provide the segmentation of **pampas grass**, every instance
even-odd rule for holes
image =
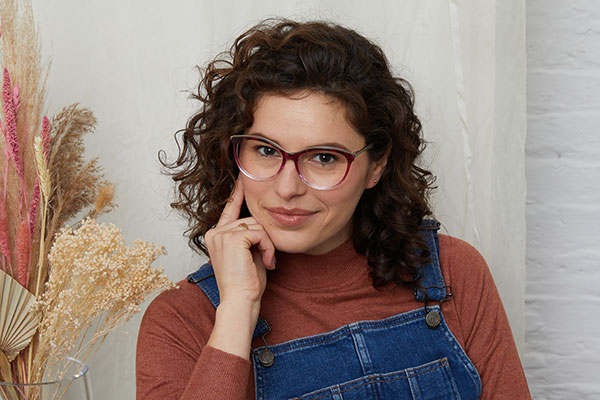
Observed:
[[[10,249],[15,249],[19,229],[23,220],[29,221],[32,234],[31,246],[36,248],[39,241],[39,229],[32,228],[32,211],[30,207],[34,197],[37,174],[34,161],[33,148],[33,138],[39,132],[45,104],[45,87],[49,64],[42,61],[40,54],[40,43],[29,0],[0,0],[1,31],[0,42],[0,57],[3,75],[3,92],[2,123],[3,133],[0,144],[6,151],[0,151],[0,173],[2,188],[1,193],[4,203],[4,209],[7,223],[4,227],[0,226],[0,236],[7,242]],[[16,254],[6,254],[2,251],[3,265],[11,264],[14,268],[10,272],[13,277],[16,273]]]
[[[8,70],[14,82],[17,82],[21,99],[20,112],[24,117],[19,123],[22,130],[28,132],[28,137],[33,138],[34,134],[40,131],[40,124],[45,104],[45,92],[46,80],[49,69],[49,64],[42,61],[41,57],[39,36],[35,24],[30,0],[0,0],[0,13],[2,17],[1,46],[2,65]],[[27,177],[29,181],[35,180],[35,173],[29,173]],[[26,153],[27,157],[31,156],[31,150]]]
[[[29,224],[31,236],[30,247],[35,248],[39,242],[39,231],[35,227],[37,208],[35,201],[37,174],[34,161],[33,146],[33,139],[39,131],[45,102],[45,85],[49,64],[41,61],[39,37],[34,22],[30,1],[0,0],[1,31],[0,42],[0,56],[2,67],[2,124],[0,124],[3,133],[0,144],[4,151],[0,151],[0,181],[2,185],[0,192],[2,196],[4,224],[0,223],[0,240],[8,244],[9,252],[2,248],[2,264],[11,267],[10,271],[3,269],[16,278],[18,273],[16,269],[17,259],[22,260],[23,256],[15,252],[20,229],[24,220]]]
[[[61,110],[52,120],[50,135],[50,153],[48,166],[51,173],[51,179],[55,186],[55,192],[51,202],[52,215],[50,227],[60,227],[68,220],[84,209],[94,204],[98,189],[108,183],[103,178],[96,158],[85,163],[84,158],[84,135],[95,130],[96,119],[90,110],[75,103]]]
[[[115,192],[115,188],[114,184],[107,183],[100,187],[97,194],[93,209],[89,213],[88,217],[92,217],[95,218],[100,215],[107,212],[111,211],[116,205],[113,201],[114,196]]]

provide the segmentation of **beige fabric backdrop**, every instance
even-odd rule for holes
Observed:
[[[56,113],[61,107],[76,101],[93,109],[99,120],[97,133],[87,139],[87,151],[90,156],[99,156],[107,177],[117,183],[118,209],[106,219],[119,225],[130,242],[138,237],[165,245],[170,254],[160,260],[173,280],[182,279],[202,262],[180,235],[186,224],[169,210],[170,181],[161,175],[156,155],[161,148],[174,155],[173,133],[182,126],[194,108],[186,92],[197,84],[196,64],[203,64],[218,52],[225,49],[238,34],[265,17],[280,16],[303,19],[330,19],[354,28],[381,45],[398,73],[415,86],[417,106],[429,145],[427,156],[430,168],[437,174],[439,189],[435,198],[435,210],[447,233],[468,240],[481,251],[489,263],[507,309],[519,348],[523,350],[525,251],[525,189],[524,164],[525,112],[525,2],[514,0],[445,1],[441,0],[337,1],[191,1],[167,2],[155,0],[51,1],[33,0],[34,12],[39,23],[44,53],[53,58],[48,84],[48,115]],[[139,316],[110,337],[90,366],[96,400],[134,398],[134,362]]]

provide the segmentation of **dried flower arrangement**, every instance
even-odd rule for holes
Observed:
[[[104,180],[96,158],[85,162],[83,136],[94,130],[96,121],[91,111],[76,104],[64,108],[51,120],[42,116],[48,67],[42,67],[40,47],[30,2],[26,0],[0,0],[1,33],[1,56],[3,71],[0,152],[0,309],[0,381],[19,383],[39,382],[60,377],[65,356],[74,356],[84,361],[89,360],[110,331],[130,318],[148,295],[174,286],[159,270],[149,267],[165,250],[161,247],[138,240],[128,247],[116,226],[97,223],[94,218],[113,209],[114,186]],[[27,394],[14,387],[0,386],[0,398],[35,399],[40,394],[30,387]],[[75,228],[64,227],[66,223],[87,210],[87,215]]]

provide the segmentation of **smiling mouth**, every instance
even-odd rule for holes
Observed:
[[[298,226],[302,224],[312,216],[318,212],[301,209],[287,209],[279,207],[274,208],[268,208],[266,209],[271,217],[280,225],[289,227]]]

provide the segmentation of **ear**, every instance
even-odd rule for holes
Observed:
[[[386,152],[379,160],[371,162],[370,170],[368,176],[367,184],[366,185],[366,189],[372,188],[379,182],[387,164],[388,159],[390,152],[390,148],[388,148]]]

